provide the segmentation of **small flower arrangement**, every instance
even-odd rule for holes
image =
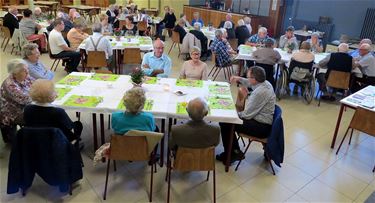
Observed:
[[[145,74],[144,73],[142,69],[138,67],[137,67],[133,69],[131,75],[131,79],[134,84],[140,86],[143,82]]]
[[[121,29],[119,28],[115,28],[114,31],[113,31],[115,36],[121,36]]]

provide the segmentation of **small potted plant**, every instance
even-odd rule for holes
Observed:
[[[289,43],[287,46],[287,53],[292,53],[292,51],[293,51],[295,47],[294,43]]]
[[[144,73],[142,69],[138,67],[137,67],[133,69],[131,75],[131,79],[134,87],[141,87],[142,83],[143,83],[145,74]]]
[[[120,41],[121,37],[121,29],[119,28],[115,28],[114,30],[114,34],[116,38],[117,41]]]

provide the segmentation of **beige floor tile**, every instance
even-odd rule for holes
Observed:
[[[290,190],[294,192],[296,192],[305,185],[309,183],[309,182],[313,180],[313,177],[302,170],[290,164],[286,163],[282,165],[282,167],[273,178],[281,184],[288,188]]]
[[[291,203],[297,203],[308,202],[308,201],[304,199],[300,196],[296,194],[294,195],[284,202]]]
[[[370,183],[375,179],[374,173],[372,173],[373,166],[367,165],[359,161],[355,158],[348,156],[344,156],[344,157],[336,162],[336,163],[332,166],[344,171],[350,175],[361,180],[365,182]]]
[[[375,188],[370,186],[370,185],[364,189],[358,196],[355,200],[354,202],[358,203],[362,203],[365,202],[372,193],[375,192]]]
[[[317,180],[315,180],[311,182],[306,186],[300,190],[297,194],[298,195],[310,202],[349,202],[353,201],[349,198],[334,190],[328,186],[321,182]]]
[[[247,202],[251,203],[260,202],[254,198],[241,188],[239,187],[236,188],[226,193],[216,200],[219,202],[226,202],[243,203]]]
[[[240,188],[241,188],[247,192],[253,197],[261,202],[275,202],[284,201],[286,200],[293,195],[293,192],[281,184],[276,181],[271,173],[269,173],[265,172],[253,178],[241,185],[240,184]]]
[[[341,193],[350,198],[351,199],[355,199],[368,185],[368,183],[364,182],[359,179],[358,179],[335,167],[330,167],[330,168],[323,172],[318,178],[319,181],[329,186],[336,191]]]

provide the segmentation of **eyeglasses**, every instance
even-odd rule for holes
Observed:
[[[190,55],[200,55],[200,53],[195,52]]]

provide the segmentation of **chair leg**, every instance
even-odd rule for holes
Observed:
[[[215,67],[214,65],[208,74],[208,78],[210,76],[212,72],[215,68]]]
[[[69,187],[69,195],[72,196],[72,184],[70,184]]]
[[[349,130],[349,127],[348,127],[341,142],[337,150],[336,155],[337,155],[346,137]]]
[[[249,142],[244,152],[244,156],[248,150],[249,147],[252,141],[250,139]],[[237,165],[235,169],[235,171],[237,171],[239,166],[243,159],[241,159]]]
[[[354,129],[352,127],[351,132],[351,134],[349,140],[349,144],[348,142],[349,146],[351,143],[353,132]]]
[[[318,100],[318,107],[320,107],[321,99],[323,92],[319,90],[318,93],[320,93]],[[317,95],[318,95],[318,94],[317,93]]]
[[[170,193],[171,179],[171,168],[169,168],[168,179],[168,183],[167,198],[167,203],[171,202],[170,201]]]
[[[111,114],[109,114],[108,117],[108,130],[112,129],[111,128]]]
[[[110,164],[110,159],[108,159],[108,161],[106,175],[105,187],[103,196],[103,200],[106,200],[107,187],[108,181],[109,172]]]
[[[6,42],[4,47],[3,49],[4,53],[5,51],[10,39],[8,38],[7,42]]]
[[[173,42],[168,52],[168,56],[169,55],[172,49],[175,44],[174,42]]]
[[[216,172],[214,168],[213,173],[213,202],[216,203]]]
[[[181,53],[179,44],[177,44],[179,52],[178,57],[179,58]]]
[[[57,63],[54,69],[54,71],[56,71],[60,62],[60,59],[57,59]]]
[[[216,67],[213,69],[215,69],[212,75],[213,78],[217,72],[221,70],[220,69]]]
[[[375,170],[375,164],[374,167],[372,171],[374,174]]]
[[[209,179],[210,171],[208,171],[206,181],[210,180]]]
[[[224,76],[225,81],[227,79],[227,75],[226,72],[227,72],[226,68],[223,68]],[[228,78],[228,80],[229,80],[229,79]]]
[[[221,70],[221,68],[217,68],[218,70],[216,75],[213,80],[214,81],[215,81]]]
[[[114,171],[117,171],[117,167],[116,162],[117,161],[113,160]]]
[[[150,188],[150,194],[149,201],[152,202],[152,193],[153,185],[153,181],[154,167],[156,168],[156,165],[155,164],[151,164],[151,173]]]
[[[50,69],[52,71],[54,67],[56,60],[54,60],[52,65]]]
[[[3,48],[5,40],[7,39],[5,38],[4,38],[1,45],[1,48]]]
[[[273,166],[269,155],[267,154],[269,153],[265,153],[267,159],[269,163],[273,173],[273,175],[275,175],[275,171]]]

